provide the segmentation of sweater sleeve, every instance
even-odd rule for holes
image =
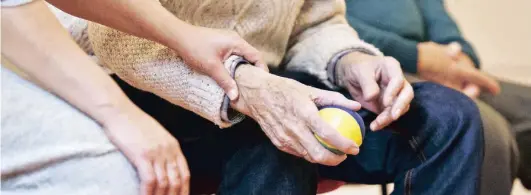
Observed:
[[[444,44],[448,44],[452,42],[456,42],[460,43],[462,47],[462,51],[468,55],[474,62],[479,69],[480,62],[472,46],[469,42],[465,40],[460,31],[456,23],[446,10],[445,5],[443,0],[420,0],[417,1],[422,13],[425,23],[428,35],[428,39],[434,42]]]
[[[228,99],[222,89],[214,80],[207,76],[193,70],[183,62],[179,56],[171,49],[155,42],[130,35],[96,23],[89,23],[88,34],[94,52],[101,64],[108,68],[119,77],[131,85],[137,88],[154,94],[176,105],[191,111],[212,122],[224,129],[242,120],[244,116],[238,113],[232,115],[226,112],[230,111],[227,107]],[[232,63],[226,63],[225,66],[229,71],[235,69]]]
[[[288,50],[284,59],[286,69],[309,73],[318,77],[320,81],[331,87],[335,87],[332,71],[327,71],[327,67],[334,67],[339,58],[338,56],[343,55],[349,51],[359,51],[375,55],[382,55],[380,51],[373,46],[360,40],[355,30],[347,24],[345,17],[345,2],[341,0],[326,0],[322,1],[305,1],[291,35]]]
[[[354,17],[348,14],[347,19],[350,25],[358,32],[360,37],[365,41],[373,45],[381,50],[385,55],[393,57],[399,61],[403,69],[407,72],[412,73],[416,73],[417,69],[418,52],[417,47],[418,42],[404,38],[399,35],[392,32],[379,29],[366,23],[361,20]]]

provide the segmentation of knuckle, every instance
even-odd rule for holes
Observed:
[[[190,173],[184,173],[182,176],[182,182],[186,183],[190,182]]]
[[[190,173],[188,172],[184,173],[182,173],[182,178],[183,182],[188,183],[190,181],[191,177]]]
[[[154,175],[152,174],[146,176],[141,180],[148,185],[152,186],[156,184],[157,181]]]
[[[168,187],[175,188],[179,188],[181,185],[181,183],[179,179],[177,178],[175,179],[170,182],[170,186]]]
[[[346,99],[346,97],[342,94],[338,92],[333,92],[333,96],[339,99]]]
[[[160,178],[157,184],[159,186],[157,187],[164,188],[168,187],[169,183],[169,181],[165,178],[161,178],[161,180]]]
[[[316,162],[323,164],[326,164],[326,159],[324,153],[325,152],[317,152],[319,153],[314,153],[311,158]]]

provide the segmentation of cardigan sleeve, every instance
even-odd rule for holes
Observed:
[[[336,0],[326,0],[324,1],[305,1],[291,36],[288,50],[284,59],[286,65],[286,69],[304,72],[314,75],[323,83],[333,87],[340,86],[335,78],[334,68],[336,63],[341,56],[351,51],[358,51],[374,55],[382,55],[380,51],[373,46],[360,40],[356,32],[347,22],[345,18],[346,10],[344,1]]]

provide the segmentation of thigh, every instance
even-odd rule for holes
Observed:
[[[134,194],[138,192],[138,181],[135,170],[128,161],[108,139],[102,129],[96,122],[61,99],[31,83],[19,77],[8,70],[2,68],[2,148],[2,194],[78,194],[85,191],[100,194]]]
[[[300,194],[298,190],[303,190],[302,194],[308,194],[307,191],[312,191],[312,188],[299,188],[301,181],[306,180],[310,182],[316,180],[312,175],[312,168],[315,175],[315,167],[303,160],[280,151],[270,142],[256,122],[249,118],[229,128],[221,129],[209,121],[191,112],[170,103],[152,94],[141,91],[114,77],[120,86],[136,105],[159,121],[172,135],[178,139],[189,166],[191,175],[191,186],[193,194],[215,193],[221,183],[218,193],[259,194],[265,192],[277,194],[279,188],[291,189],[293,193]],[[291,182],[296,180],[300,182]]]
[[[519,154],[514,137],[510,129],[510,126],[503,116],[502,116],[495,110],[484,102],[477,100],[476,103],[479,109],[484,128],[485,148],[484,161],[481,173],[482,173],[481,182],[481,194],[509,194],[512,188],[512,184],[517,172],[519,162],[518,158]],[[497,188],[493,188],[490,186],[498,186]]]
[[[500,94],[496,95],[492,95],[484,93],[480,96],[481,100],[492,107],[508,120],[515,134],[531,131],[531,87],[518,84],[501,81],[499,81],[501,89]]]

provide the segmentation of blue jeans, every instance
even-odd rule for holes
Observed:
[[[197,193],[199,189],[204,188],[206,181],[211,181],[217,188],[219,194],[315,194],[317,176],[356,183],[376,184],[391,182],[395,182],[395,194],[478,194],[480,172],[483,156],[483,138],[482,125],[478,110],[470,99],[453,90],[431,83],[414,84],[415,97],[408,113],[384,131],[368,132],[357,156],[350,156],[342,163],[335,167],[320,166],[281,152],[273,146],[254,121],[248,119],[228,129],[220,130],[213,124],[192,113],[171,104],[151,94],[139,91],[116,79],[129,97],[140,107],[155,118],[170,131],[179,140],[189,164],[191,173],[192,193]],[[311,86],[327,89],[312,76],[300,73],[284,72],[277,75],[294,79]],[[375,118],[375,114],[363,109],[360,113],[368,125]]]

